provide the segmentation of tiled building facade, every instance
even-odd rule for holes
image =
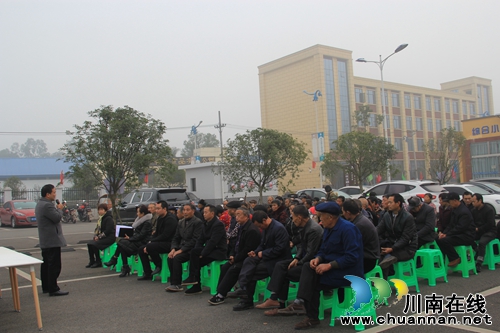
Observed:
[[[367,105],[378,114],[383,114],[381,97],[382,93],[380,80],[353,76],[352,51],[320,45],[316,45],[260,66],[259,75],[262,127],[274,129],[289,133],[306,144],[311,153],[303,166],[301,177],[295,181],[294,189],[313,187],[319,187],[320,183],[319,167],[313,168],[313,147],[311,137],[315,132],[324,132],[325,153],[332,147],[331,143],[341,135],[350,132],[352,128],[354,111],[362,105]],[[392,163],[404,172],[397,174],[394,179],[432,178],[428,175],[423,146],[429,139],[435,138],[442,128],[451,127],[462,130],[460,121],[494,113],[491,85],[491,80],[475,77],[470,77],[440,84],[441,90],[384,81],[388,136],[398,152]],[[368,130],[377,135],[383,136],[383,124],[376,125],[373,115]],[[313,92],[320,89],[322,95],[316,102],[312,102],[312,96],[306,95],[302,91]],[[345,185],[345,176],[339,175],[332,185],[337,188]]]

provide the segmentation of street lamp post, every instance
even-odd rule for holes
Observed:
[[[407,136],[404,136],[403,139],[404,140],[406,141],[408,145],[408,150],[409,148],[409,140],[413,140],[413,136],[417,133],[415,131],[409,130],[407,132]],[[417,169],[415,145],[413,145],[413,159],[415,170],[415,180],[418,180]],[[411,168],[410,166],[410,171],[409,178],[411,181]]]
[[[379,61],[370,61],[363,58],[358,58],[355,62],[360,62],[367,63],[369,62],[377,64],[380,69],[381,80],[382,100],[382,111],[384,119],[383,125],[384,129],[384,137],[387,142],[390,143],[389,139],[388,128],[388,121],[386,111],[385,98],[385,94],[383,74],[383,68],[386,61],[393,55],[401,51],[406,48],[409,44],[400,44],[394,52],[382,60],[382,56],[379,54]],[[391,179],[390,170],[387,166],[387,180],[390,181]]]
[[[313,96],[313,100],[315,108],[316,128],[316,135],[317,139],[316,142],[318,158],[318,164],[320,176],[320,188],[324,187],[323,186],[323,177],[320,163],[321,161],[320,136],[319,129],[318,116],[317,105],[318,97],[321,97],[322,95],[320,90],[317,90],[313,93],[308,93],[308,92],[304,90],[303,92],[308,95],[309,95]],[[314,160],[314,155],[313,158]]]
[[[197,126],[192,125],[191,132],[194,136],[194,141],[195,145],[193,153],[193,157],[195,158],[195,165],[197,161],[196,160],[197,141],[197,129],[202,123],[202,121],[201,120]]]

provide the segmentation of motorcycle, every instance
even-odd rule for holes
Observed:
[[[65,223],[76,223],[77,219],[75,215],[75,209],[71,209],[66,206],[63,209],[63,213],[62,222]]]
[[[78,217],[81,222],[91,222],[91,215],[92,213],[91,208],[88,207],[88,202],[87,204],[84,200],[83,203],[80,205],[77,204],[77,207]]]

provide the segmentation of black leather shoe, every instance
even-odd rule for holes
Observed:
[[[153,276],[157,274],[160,274],[162,269],[162,267],[156,267],[153,271],[151,275]]]
[[[90,268],[95,264],[93,262],[89,262],[85,267],[86,268]]]
[[[70,293],[66,291],[62,291],[61,290],[51,293],[49,293],[49,296],[64,296],[69,294]]]
[[[102,267],[102,263],[101,262],[97,263],[98,262],[94,263],[94,264],[89,267],[91,268],[97,268]]]
[[[136,280],[143,281],[150,280],[150,281],[152,280],[152,276],[146,275],[145,275],[141,277]]]
[[[241,311],[251,309],[255,308],[254,307],[253,302],[244,301],[240,301],[237,305],[233,307],[233,311]]]

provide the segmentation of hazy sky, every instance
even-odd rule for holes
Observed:
[[[355,1],[273,0],[137,1],[44,1],[0,0],[0,9],[0,149],[7,148],[14,142],[23,143],[29,137],[46,140],[50,152],[57,150],[68,138],[63,134],[10,134],[5,132],[64,132],[87,119],[87,111],[95,109],[101,105],[130,106],[165,122],[168,128],[166,135],[172,146],[182,147],[192,125],[203,121],[200,132],[216,133],[217,111],[221,111],[222,121],[228,125],[223,132],[224,142],[238,132],[260,127],[260,104],[257,66],[317,44],[352,50],[354,59],[378,60],[378,55],[388,56],[399,44],[408,43],[408,48],[390,59],[384,69],[384,78],[389,81],[440,89],[440,83],[471,76],[477,76],[492,79],[495,106],[500,107],[499,33],[498,20],[500,1],[463,0],[443,1],[405,1],[359,0]],[[373,64],[354,63],[354,76],[379,79],[379,68]]]

